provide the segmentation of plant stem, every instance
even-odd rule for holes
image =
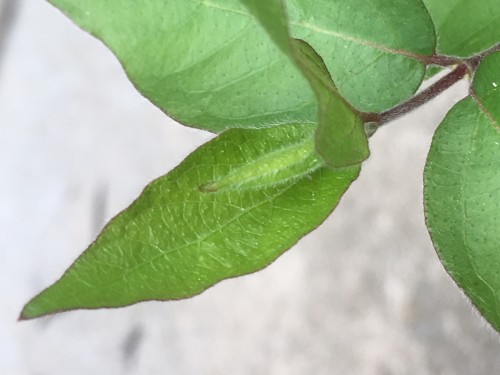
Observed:
[[[500,51],[500,42],[483,52],[466,59],[437,55],[426,58],[426,64],[433,64],[443,66],[458,65],[453,71],[435,83],[431,86],[407,101],[396,106],[382,113],[359,113],[365,125],[371,123],[369,127],[369,134],[371,135],[381,126],[412,111],[431,100],[452,86],[463,78],[468,73],[472,76],[482,60],[487,56],[495,52]]]
[[[424,57],[424,58],[420,60],[426,65],[436,65],[444,67],[452,65],[456,65],[461,64],[464,62],[460,59],[455,57],[442,55],[431,55],[433,56]]]
[[[466,60],[466,63],[468,63],[474,71],[482,60],[484,58],[492,53],[500,51],[500,43],[497,43],[497,44],[493,46],[487,50],[482,52],[482,53],[475,55]]]
[[[409,100],[394,107],[393,108],[381,113],[363,113],[362,118],[365,123],[370,122],[376,122],[378,127],[414,110],[437,96],[452,86],[463,78],[469,70],[469,67],[465,64],[461,64],[450,73],[431,86]]]

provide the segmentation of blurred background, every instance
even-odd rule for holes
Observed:
[[[227,374],[317,375],[326,374],[399,375],[407,374],[484,375],[500,374],[499,338],[478,315],[440,265],[425,228],[422,201],[422,171],[434,129],[450,107],[467,93],[463,83],[419,110],[381,129],[371,140],[372,157],[366,162],[360,179],[353,184],[332,216],[320,227],[261,273],[223,282],[192,300],[166,303],[149,302],[122,309],[73,312],[22,323],[15,322],[25,301],[55,281],[97,234],[105,222],[129,204],[149,181],[167,172],[212,135],[178,125],[141,97],[127,80],[118,62],[102,44],[79,29],[43,0],[0,0],[0,375],[169,374],[182,375]]]

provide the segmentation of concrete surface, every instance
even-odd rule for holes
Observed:
[[[449,107],[465,94],[463,84],[418,111],[387,126],[371,139],[372,158],[366,163],[361,177],[344,197],[339,208],[323,226],[261,273],[222,283],[191,300],[172,303],[144,303],[124,309],[74,312],[30,322],[15,322],[24,302],[55,280],[94,237],[105,221],[129,204],[147,182],[171,169],[197,146],[210,138],[209,134],[178,126],[133,90],[115,59],[101,44],[77,28],[46,2],[38,0],[16,0],[18,14],[2,51],[0,81],[0,375],[169,374],[181,375],[228,374],[316,375],[329,374],[396,375],[489,375],[500,374],[499,336],[488,328],[444,271],[435,254],[424,225],[422,202],[422,172],[433,131]]]

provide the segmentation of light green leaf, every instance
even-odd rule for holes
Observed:
[[[359,110],[367,112],[381,112],[411,97],[420,85],[425,74],[425,60],[434,53],[435,37],[433,25],[429,15],[421,0],[313,0],[287,0],[292,36],[307,41],[323,59],[340,94]]]
[[[330,167],[339,168],[359,164],[369,156],[368,143],[363,124],[359,115],[338,93],[332,81],[328,71],[322,59],[306,42],[290,38],[287,28],[288,20],[284,3],[280,0],[271,0],[264,2],[256,0],[242,0],[257,18],[284,52],[289,55],[292,61],[296,61],[311,85],[316,94],[318,105],[318,126],[315,139],[316,149]]]
[[[499,26],[500,18],[500,0],[422,0],[428,8],[435,25],[437,34],[438,46],[438,52],[442,54],[463,57],[474,55],[500,42],[500,30]]]
[[[359,166],[335,171],[322,166],[313,149],[314,126],[288,124],[273,128],[256,130],[229,130],[197,150],[173,171],[150,184],[133,204],[109,223],[97,239],[56,283],[37,296],[25,306],[21,318],[26,319],[61,311],[80,308],[119,307],[146,300],[170,300],[193,296],[221,280],[257,271],[270,263],[307,233],[318,226],[328,216],[350,184],[359,174]],[[207,189],[207,184],[214,184],[213,189]]]
[[[100,39],[112,50],[122,63],[127,74],[139,91],[170,116],[183,124],[216,132],[233,127],[264,127],[285,122],[316,122],[317,110],[314,95],[307,82],[290,58],[279,49],[256,19],[240,1],[222,0],[150,0],[146,1],[124,0],[49,0],[81,27]]]
[[[488,57],[481,65],[475,75],[473,95],[465,99],[454,107],[436,131],[426,165],[424,182],[425,186],[424,196],[427,225],[438,254],[447,271],[464,291],[482,314],[496,330],[500,331],[500,182],[500,128],[498,124],[500,117],[500,92],[495,85],[500,79],[500,53]]]

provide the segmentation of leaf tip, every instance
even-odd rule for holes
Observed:
[[[17,322],[20,322],[28,320],[29,319],[25,316],[24,315],[22,311],[18,317]]]
[[[23,308],[17,320],[19,322],[30,320],[34,319],[43,315],[45,314],[32,306],[32,301],[29,301]]]
[[[17,320],[19,322],[30,320],[38,317],[40,314],[33,313],[33,312],[30,306],[30,302],[24,306]]]
[[[36,296],[27,302],[24,306],[17,320],[18,322],[30,320],[34,319],[57,312],[57,310],[52,309],[44,303],[43,296],[40,300],[42,293]]]

